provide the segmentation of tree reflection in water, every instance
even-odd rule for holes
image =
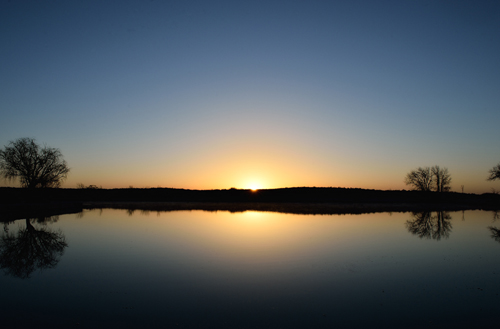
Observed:
[[[490,230],[491,236],[494,240],[500,243],[500,229],[496,227],[490,226],[487,228]],[[494,222],[500,219],[500,215],[499,211],[493,211],[493,220]]]
[[[412,212],[412,219],[406,222],[406,226],[409,232],[421,238],[440,240],[442,238],[448,238],[452,230],[451,220],[452,218],[448,212],[439,211],[434,213],[436,214],[433,217],[431,212]]]
[[[500,229],[491,226],[487,228],[490,230],[491,234],[491,236],[495,241],[500,242]]]
[[[49,222],[55,222],[58,218],[55,216],[51,217],[32,219],[26,219],[26,227],[18,230],[16,234],[10,233],[6,229],[0,237],[0,268],[4,269],[4,273],[21,278],[29,278],[32,273],[39,268],[41,270],[55,267],[59,261],[67,245],[65,237],[61,231],[53,231],[44,226]],[[33,226],[34,221],[44,225],[37,228]]]

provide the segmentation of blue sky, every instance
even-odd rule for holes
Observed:
[[[0,110],[1,115],[0,146],[20,137],[34,137],[41,143],[60,148],[72,170],[64,187],[76,187],[77,183],[101,185],[105,187],[156,186],[204,189],[237,187],[334,186],[389,189],[404,189],[404,174],[419,166],[439,165],[450,169],[453,189],[481,193],[500,188],[499,183],[486,182],[487,171],[500,161],[500,62],[500,3],[493,1],[109,1],[13,1],[0,3]]]

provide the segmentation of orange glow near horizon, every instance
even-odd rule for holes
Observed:
[[[228,189],[232,188],[256,191],[266,189],[301,187],[332,187],[389,190],[410,189],[404,184],[403,177],[411,167],[402,165],[386,166],[373,166],[366,169],[363,162],[351,162],[327,157],[325,161],[316,160],[313,155],[300,156],[282,149],[274,152],[263,147],[260,151],[252,151],[250,146],[245,150],[235,149],[228,153],[217,149],[210,153],[191,153],[177,157],[159,156],[152,161],[151,158],[138,158],[128,162],[121,159],[105,162],[95,161],[72,167],[68,179],[63,182],[62,188],[76,188],[77,184],[94,185],[104,188],[173,188],[197,190]],[[486,182],[481,172],[471,174],[449,168],[453,176],[452,191],[460,192],[460,185],[465,185],[465,193],[479,193],[490,192],[492,187],[496,187],[500,182]],[[10,181],[0,180],[0,186],[19,186],[19,181]]]
[[[64,187],[75,188],[78,183],[100,186],[104,188],[127,188],[131,186],[137,188],[154,188],[158,187],[207,190],[214,189],[228,189],[233,188],[255,190],[295,187],[339,187],[393,189],[401,189],[405,187],[402,181],[392,182],[390,178],[382,180],[382,184],[376,180],[386,175],[379,174],[375,177],[352,177],[346,174],[345,168],[318,168],[314,165],[312,169],[299,161],[289,162],[282,159],[272,159],[258,161],[246,159],[241,160],[223,158],[218,161],[213,160],[201,161],[188,161],[182,166],[167,166],[160,161],[156,164],[148,163],[148,171],[143,170],[139,165],[132,167],[123,164],[92,169],[94,170],[75,168],[64,183]]]

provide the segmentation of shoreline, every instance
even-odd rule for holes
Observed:
[[[292,214],[326,215],[341,214],[357,214],[387,212],[410,212],[433,211],[451,211],[474,210],[497,210],[496,208],[471,206],[467,205],[445,204],[420,204],[398,203],[391,204],[385,203],[274,203],[239,203],[217,202],[212,203],[208,202],[90,202],[83,204],[83,208],[88,210],[95,209],[116,209],[161,212],[201,210],[202,211],[219,211],[240,212],[251,211],[274,212]]]
[[[15,218],[28,218],[80,212],[84,209],[105,208],[150,211],[168,211],[191,210],[243,212],[244,211],[264,211],[297,214],[316,214],[320,215],[339,214],[356,214],[382,212],[451,211],[470,210],[500,210],[500,195],[492,193],[479,195],[453,192],[433,192],[353,189],[349,188],[318,188],[300,187],[256,191],[232,189],[226,190],[190,190],[163,188],[141,189],[71,189],[57,188],[40,189],[0,188],[0,221],[6,221]]]
[[[455,204],[403,203],[275,203],[255,202],[257,203],[244,202],[118,202],[95,202],[73,203],[63,202],[59,203],[21,204],[16,204],[8,206],[2,206],[0,213],[0,222],[6,222],[19,219],[47,217],[80,213],[86,210],[103,209],[110,209],[147,212],[202,211],[216,212],[221,211],[227,211],[233,213],[239,213],[248,211],[269,212],[302,215],[336,215],[403,212],[413,212],[458,211],[473,210],[496,211],[499,207],[483,207],[464,204],[460,205]]]

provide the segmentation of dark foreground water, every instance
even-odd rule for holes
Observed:
[[[297,215],[257,212],[242,213],[189,211],[154,213],[129,212],[120,210],[94,210],[46,219],[19,220],[5,225],[0,242],[0,315],[0,328],[433,328],[497,328],[500,323],[500,250],[500,222],[492,212],[472,211],[443,213],[386,213],[359,215]]]

